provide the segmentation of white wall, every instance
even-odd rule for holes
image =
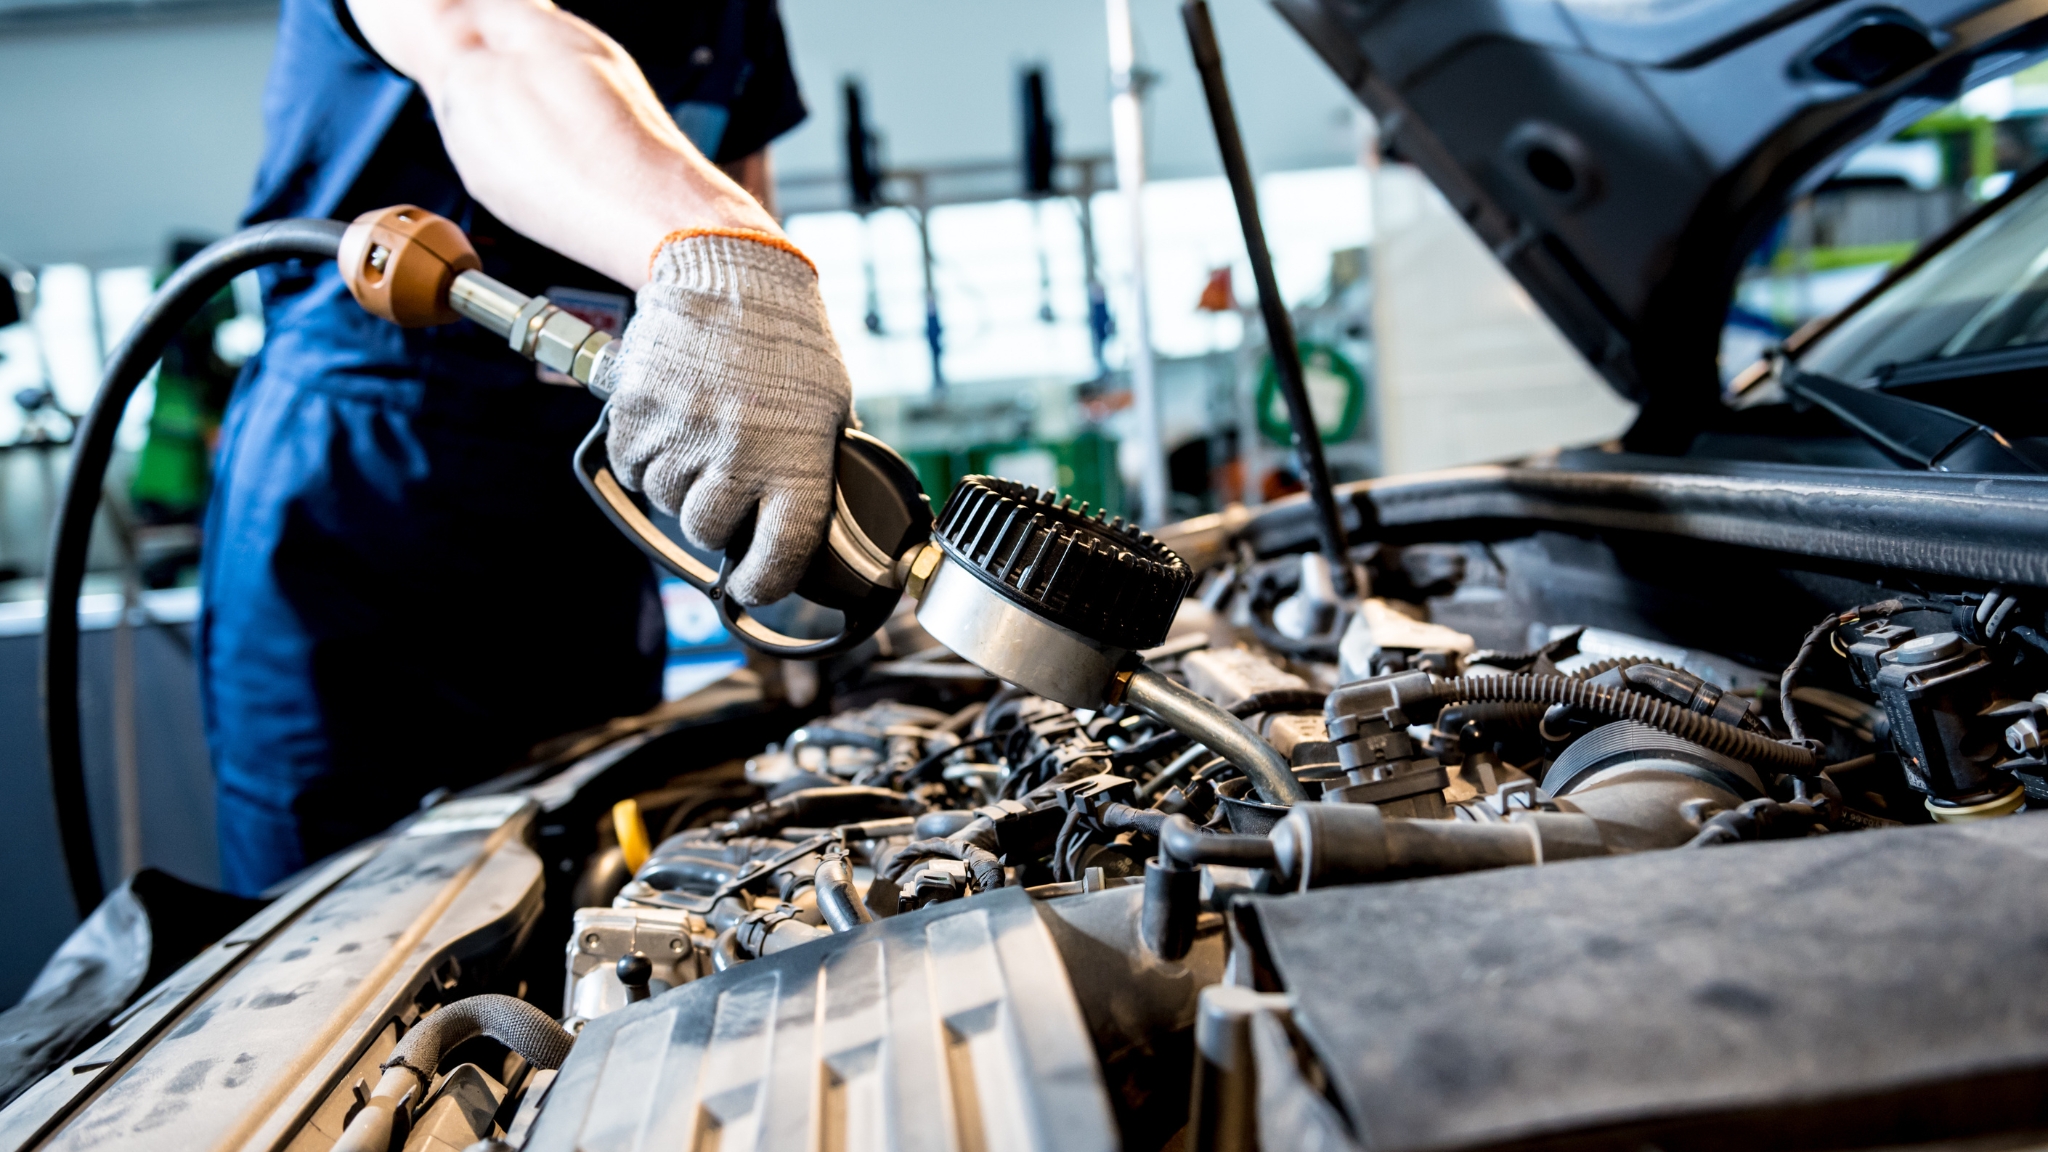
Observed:
[[[175,231],[226,232],[240,213],[261,146],[260,95],[274,40],[273,17],[251,16],[174,24],[8,33],[0,43],[0,252],[32,264],[72,261],[103,267],[156,262]],[[1063,152],[1108,150],[1106,53],[1101,0],[1040,0],[1026,5],[927,0],[783,0],[785,22],[813,116],[777,148],[785,175],[839,172],[840,79],[862,75],[889,164],[923,165],[1012,158],[1017,148],[1016,68],[1030,61],[1047,64]],[[1627,411],[1562,343],[1468,232],[1411,172],[1391,168],[1378,189],[1382,425],[1391,470],[1438,466],[1610,434],[1626,423]],[[1353,102],[1301,41],[1259,0],[1214,0],[1216,17],[1255,169],[1263,172],[1346,164],[1356,154]],[[1215,173],[1215,148],[1173,0],[1135,0],[1142,63],[1159,75],[1149,106],[1152,168],[1159,179]],[[1472,421],[1477,402],[1505,418]]]
[[[862,78],[868,101],[868,121],[882,138],[884,166],[914,166],[1014,158],[1019,148],[1018,68],[1034,63],[1046,66],[1062,154],[1109,153],[1107,29],[1102,0],[1036,0],[1022,4],[939,0],[783,0],[784,20],[812,118],[778,144],[777,163],[786,174],[842,172],[841,82],[849,73]],[[1355,101],[1307,46],[1262,0],[1213,0],[1212,9],[1252,163],[1257,172],[1342,165],[1355,156],[1352,116]],[[1133,0],[1140,64],[1159,77],[1149,94],[1148,143],[1153,175],[1162,178],[1219,173],[1214,141],[1175,0]]]
[[[273,15],[250,15],[185,23],[6,33],[0,44],[0,252],[30,264],[76,261],[100,267],[156,262],[174,232],[225,233],[243,208],[262,143],[259,100],[275,39]],[[1106,32],[1101,0],[1036,0],[1029,4],[960,3],[956,0],[783,0],[784,18],[812,117],[777,147],[785,174],[837,175],[841,170],[839,81],[849,72],[863,75],[888,164],[923,165],[1011,159],[1019,147],[1015,68],[1027,62],[1047,63],[1064,153],[1108,152]],[[1261,172],[1346,163],[1352,153],[1351,99],[1293,33],[1259,0],[1217,0],[1215,11],[1255,165]],[[1151,111],[1151,152],[1160,178],[1220,171],[1174,0],[1136,0],[1142,58],[1159,76]]]
[[[1411,166],[1390,164],[1379,167],[1373,182],[1376,237],[1372,254],[1377,418],[1384,473],[1395,474],[1506,459],[1550,447],[1601,442],[1625,430],[1635,411],[1598,377],[1424,177]]]
[[[274,44],[274,15],[201,22],[12,33],[0,38],[0,246],[0,252],[29,264],[75,261],[102,267],[159,262],[174,232],[222,234],[232,229],[247,196],[262,143],[259,99]]]

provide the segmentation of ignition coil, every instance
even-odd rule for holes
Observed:
[[[1952,821],[2010,813],[2024,802],[2025,791],[2012,776],[1991,766],[2001,757],[2004,725],[1998,716],[1994,665],[1985,649],[1952,632],[1940,632],[1913,638],[1879,653],[1872,685],[1887,712],[1893,744],[1911,785],[1926,795],[1928,811],[1939,821]]]

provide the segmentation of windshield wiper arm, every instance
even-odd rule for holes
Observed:
[[[1781,366],[1779,381],[1785,391],[1827,410],[1853,431],[1904,466],[1934,471],[1977,473],[2009,473],[2038,474],[2047,471],[1991,427],[1939,407],[1872,389],[1860,388],[1825,375],[1807,372],[1788,362]]]

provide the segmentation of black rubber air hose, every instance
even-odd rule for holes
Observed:
[[[1457,701],[1567,704],[1615,719],[1636,720],[1757,767],[1807,775],[1819,770],[1819,763],[1812,751],[1739,728],[1642,693],[1598,686],[1563,675],[1460,676],[1443,681],[1438,698]]]
[[[280,220],[249,228],[206,247],[174,271],[152,297],[106,365],[100,387],[73,437],[70,470],[53,528],[46,578],[46,614],[40,681],[48,761],[60,837],[74,900],[82,918],[98,905],[104,894],[91,826],[82,755],[79,693],[80,631],[77,603],[86,569],[92,530],[119,425],[131,396],[172,339],[213,296],[241,272],[290,259],[327,260],[335,259],[346,224],[336,220]]]
[[[633,878],[658,891],[680,891],[698,894],[707,894],[732,880],[740,872],[740,864],[679,850],[650,859]]]
[[[1242,698],[1224,709],[1234,717],[1244,719],[1260,713],[1295,711],[1321,711],[1325,706],[1327,694],[1308,689],[1273,689]],[[1112,768],[1122,768],[1145,763],[1164,754],[1176,752],[1190,743],[1190,739],[1179,732],[1170,730],[1132,745],[1111,755]]]
[[[902,773],[900,778],[905,786],[925,781],[932,769],[938,767],[952,754],[980,746],[1005,740],[1009,737],[1010,731],[970,737],[957,744],[930,754]]]
[[[1205,832],[1184,815],[1167,816],[1161,823],[1158,832],[1162,858],[1187,866],[1204,863],[1215,863],[1254,868],[1271,868],[1275,866],[1274,842],[1266,836]]]
[[[501,994],[483,994],[456,1000],[423,1017],[402,1039],[380,1068],[387,1070],[400,1066],[419,1078],[423,1089],[433,1081],[447,1052],[477,1036],[489,1036],[526,1059],[534,1068],[558,1069],[567,1058],[575,1038],[545,1011],[525,1001]]]
[[[367,1098],[362,1098],[360,1081],[357,1090],[360,1101],[332,1146],[335,1152],[390,1152],[404,1141],[408,1117],[417,1110],[448,1052],[479,1035],[491,1037],[521,1055],[532,1067],[557,1070],[568,1056],[574,1038],[543,1010],[510,996],[486,994],[455,1001],[423,1017],[408,1031],[381,1066],[382,1074]]]

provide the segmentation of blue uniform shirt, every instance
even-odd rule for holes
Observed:
[[[207,520],[199,658],[226,887],[248,894],[392,822],[434,787],[468,785],[514,766],[535,743],[657,702],[666,635],[648,563],[591,506],[571,475],[570,451],[597,414],[597,402],[576,390],[537,382],[535,368],[469,322],[406,332],[356,307],[331,264],[276,266],[265,273],[266,342],[229,404]],[[625,288],[509,230],[469,198],[447,157],[423,96],[355,39],[331,0],[283,0],[278,44],[264,103],[267,142],[247,220],[353,216],[375,207],[411,202],[451,218],[468,230],[488,273],[517,289],[627,304]],[[721,163],[751,155],[804,117],[773,0],[586,0],[564,6],[605,30],[631,52],[692,141]]]

